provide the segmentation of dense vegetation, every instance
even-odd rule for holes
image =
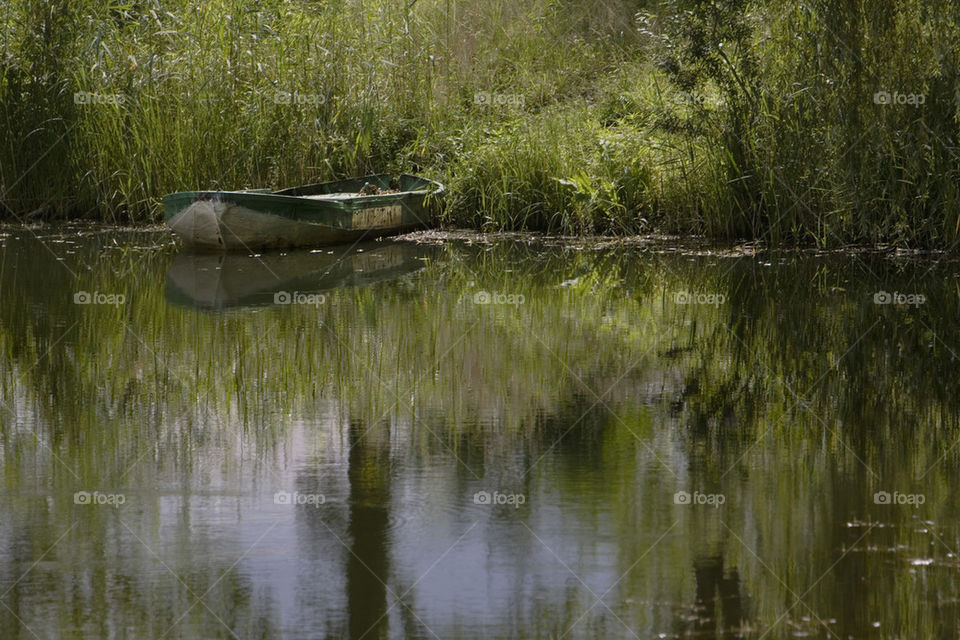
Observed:
[[[5,1],[0,16],[0,214],[10,220],[73,218],[142,222],[157,220],[160,195],[188,188],[280,186],[380,170],[418,171],[449,183],[445,217],[458,225],[590,233],[658,230],[817,244],[893,242],[914,245],[956,247],[960,220],[958,115],[959,17],[951,0],[817,0],[783,3],[770,0],[529,0],[335,0],[322,2],[267,0]]]

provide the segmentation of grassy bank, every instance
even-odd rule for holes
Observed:
[[[960,230],[958,116],[960,17],[942,0],[808,2],[535,0],[524,3],[471,0],[288,2],[144,0],[122,4],[21,0],[0,16],[0,216],[10,220],[73,218],[144,222],[159,219],[158,199],[168,191],[216,187],[281,186],[385,169],[422,172],[449,184],[444,216],[453,224],[510,229],[623,233],[653,230],[810,243],[879,242],[954,247]]]

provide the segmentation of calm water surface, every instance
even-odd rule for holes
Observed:
[[[165,234],[83,228],[0,232],[0,634],[5,638],[929,638],[956,638],[960,632],[960,348],[958,264],[933,256],[695,251],[646,246],[554,246],[515,240],[429,244],[390,241],[311,252],[227,257],[180,255]]]

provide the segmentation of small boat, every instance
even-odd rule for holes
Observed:
[[[210,250],[250,250],[318,246],[392,235],[428,226],[433,218],[434,204],[445,188],[439,183],[419,176],[380,174],[344,180],[294,187],[277,191],[262,189],[235,191],[195,191],[170,194],[162,198],[167,225],[191,248]]]

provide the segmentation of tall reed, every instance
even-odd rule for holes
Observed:
[[[114,7],[87,0],[14,3],[0,20],[0,212],[9,219],[83,217],[105,220],[157,221],[159,196],[178,189],[280,186],[373,171],[416,171],[449,182],[446,221],[480,227],[619,233],[654,229],[795,243],[889,242],[954,247],[958,233],[958,89],[960,20],[946,0],[809,2],[784,5],[767,0],[532,1],[442,0],[351,2],[146,0]]]

